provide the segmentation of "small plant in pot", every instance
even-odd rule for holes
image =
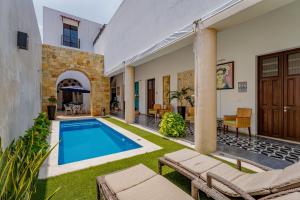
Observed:
[[[177,111],[185,120],[186,106],[184,106],[184,100],[190,103],[193,108],[194,102],[192,95],[190,95],[190,92],[194,91],[192,89],[188,87],[186,89],[185,87],[180,90],[170,92],[170,99],[171,101],[175,99],[177,99],[179,104],[177,107]]]
[[[116,100],[112,101],[111,106],[114,111],[119,111],[119,101],[115,99]]]
[[[48,98],[49,105],[47,107],[48,114],[48,118],[49,120],[53,120],[55,119],[56,111],[56,106],[57,100],[54,96],[50,96],[52,97]]]

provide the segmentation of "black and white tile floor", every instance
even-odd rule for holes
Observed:
[[[236,137],[234,133],[223,134],[223,131],[218,131],[218,135],[217,139],[218,145],[218,150],[219,154],[226,153],[231,155],[245,158],[261,164],[272,168],[277,169],[283,168],[299,161],[300,161],[300,144],[292,143],[273,139],[262,137],[252,137],[250,140],[248,136],[241,134],[239,138]],[[136,117],[136,123],[138,124],[154,130],[159,130],[159,126],[160,120],[158,119],[155,120],[154,117],[150,117],[145,115],[140,115]],[[188,142],[194,143],[193,127],[191,124],[187,130],[187,136],[182,139]],[[115,113],[111,115],[121,118],[125,118],[123,113]]]

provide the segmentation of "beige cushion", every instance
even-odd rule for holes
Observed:
[[[284,189],[286,189],[286,187],[292,187],[292,188],[300,186],[300,162],[297,163],[287,167],[283,170],[283,172],[279,177],[274,183],[272,186],[272,192],[278,192]]]
[[[164,157],[168,160],[172,161],[173,162],[178,163],[192,158],[201,154],[197,152],[189,149],[184,149],[174,152],[166,154],[165,155]]]
[[[193,198],[191,197],[179,188],[170,182],[165,178],[159,175],[156,175],[156,176],[136,186],[118,193],[117,194],[118,199],[121,200],[193,200]]]
[[[274,171],[269,171],[253,174],[245,174],[233,180],[232,183],[233,184],[239,187],[249,194],[253,196],[270,194],[271,193],[270,188],[274,181],[279,177],[282,172],[282,170],[272,170]],[[226,187],[224,187],[218,188],[226,194],[234,197],[239,196],[234,192]]]
[[[228,164],[223,163],[205,172],[200,175],[201,178],[206,181],[207,179],[207,172],[211,172],[212,173],[220,176],[225,179],[229,181],[232,181],[240,176],[244,175],[246,174],[242,172],[235,168],[228,165]]]
[[[145,166],[141,164],[140,164],[133,167],[123,170],[122,171],[107,175],[103,178],[105,179],[107,185],[114,194],[132,187],[145,181],[155,176],[157,174]]]
[[[204,155],[199,155],[197,156],[179,163],[181,166],[193,173],[198,175],[200,178],[200,174],[207,171],[212,168],[217,166],[218,165],[222,164],[222,162],[211,157]]]
[[[300,192],[296,192],[283,196],[275,198],[270,199],[273,200],[300,200]]]
[[[226,164],[223,163],[205,172],[200,175],[201,179],[207,181],[207,172],[210,172],[219,176],[220,176],[226,180],[231,182],[239,177],[243,175],[245,175],[246,174],[242,172],[237,169],[230,166]],[[232,196],[237,196],[237,194],[233,191],[231,190],[221,183],[214,180],[213,179],[212,183],[215,188],[222,191],[224,190]],[[228,189],[223,189],[226,187]],[[228,192],[229,191],[231,192]]]

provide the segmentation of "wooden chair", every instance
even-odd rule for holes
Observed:
[[[195,116],[194,111],[194,107],[189,107],[186,114],[185,119],[187,121],[191,123],[195,122],[194,121],[194,114]]]
[[[159,116],[162,117],[163,117],[164,114],[170,112],[174,111],[173,110],[172,105],[170,104],[166,104],[168,105],[164,105],[162,110],[161,108],[159,111]]]
[[[193,134],[193,128],[191,126],[194,122],[194,115],[195,115],[194,111],[194,107],[188,107],[188,109],[186,113],[185,118],[186,123],[188,123],[187,128],[188,128],[190,133]]]
[[[223,126],[224,130],[224,135],[227,131],[228,133],[228,127],[232,127],[236,128],[236,132],[237,138],[239,135],[239,128],[248,128],[249,133],[249,137],[251,137],[251,121],[252,109],[250,108],[238,108],[237,110],[237,114],[232,116],[224,116],[224,122]]]
[[[154,104],[153,108],[152,109],[148,109],[148,115],[154,115],[155,117],[156,118],[159,113],[160,108],[161,110],[161,105],[159,104]]]

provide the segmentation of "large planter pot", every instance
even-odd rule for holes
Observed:
[[[184,119],[185,119],[186,107],[184,106],[179,106],[177,107],[177,111],[183,118]]]
[[[51,120],[55,120],[56,108],[56,106],[54,105],[50,105],[48,106],[47,107],[48,115],[48,119]]]

